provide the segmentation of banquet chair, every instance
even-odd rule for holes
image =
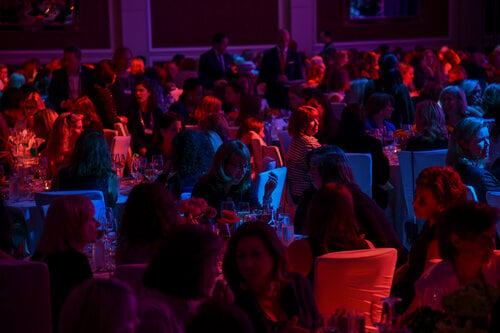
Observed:
[[[126,136],[130,135],[127,127],[122,124],[124,123],[118,122],[113,125],[114,129],[119,133],[116,135],[122,136]]]
[[[478,202],[478,200],[474,187],[470,186],[471,185],[466,185],[467,193],[467,200]]]
[[[111,152],[111,156],[115,156],[116,154],[123,155],[125,156],[128,161],[128,157],[130,149],[131,138],[130,134],[126,136],[115,136],[112,141],[112,145],[110,146]]]
[[[371,154],[359,153],[346,153],[347,158],[352,169],[354,178],[356,182],[362,191],[370,197],[372,197],[372,161]]]
[[[271,195],[271,201],[270,205],[274,210],[278,209],[280,205],[282,200],[283,190],[285,186],[287,167],[282,167],[278,168],[264,172],[258,173],[256,181],[257,197],[261,205],[263,204],[263,200],[265,189],[265,185],[269,177],[270,173],[272,173],[276,175],[278,179],[276,188]]]
[[[279,168],[283,166],[283,161],[278,147],[274,146],[268,146],[264,145],[262,140],[256,139],[251,139],[250,144],[252,149],[252,153],[257,173],[263,172],[268,170],[268,168],[265,168],[264,161],[267,157],[267,160],[271,159],[275,161],[275,168]]]
[[[281,130],[279,131],[278,132],[278,136],[280,144],[280,148],[281,150],[282,156],[284,156],[286,161],[286,157],[291,140],[291,137],[287,130]]]
[[[105,137],[107,143],[111,150],[113,139],[116,136],[118,136],[118,131],[116,130],[107,129],[103,129],[103,133]]]
[[[94,206],[95,212],[94,217],[98,220],[100,211],[105,208],[105,200],[102,191],[98,190],[70,190],[68,191],[55,191],[41,192],[35,193],[35,202],[40,211],[42,218],[45,218],[48,208],[52,201],[57,198],[62,196],[73,195],[83,195],[88,197],[92,202]]]
[[[370,317],[372,303],[389,296],[393,279],[397,256],[397,250],[393,248],[378,248],[373,249],[333,252],[318,257],[315,262],[314,285],[314,294],[319,312],[325,318],[335,313],[336,309],[344,309],[364,315],[367,331],[372,329]],[[379,314],[382,308],[378,307]]]
[[[486,194],[486,201],[489,205],[500,209],[500,192],[496,191],[487,191]],[[500,225],[498,222],[497,225],[497,233],[500,237]]]
[[[424,151],[401,151],[398,155],[399,163],[401,174],[403,189],[407,212],[409,217],[414,217],[413,204],[412,206],[416,185],[416,180],[420,172],[425,168],[435,166],[444,167],[447,153],[447,149],[442,150]]]
[[[51,302],[49,276],[49,272],[46,264],[39,262],[12,260],[0,260],[0,311],[2,319],[0,326],[0,331],[5,332],[29,333],[33,332],[46,333],[52,333]]]
[[[114,273],[114,277],[125,282],[129,284],[136,294],[137,295],[141,294],[146,289],[142,282],[142,277],[147,266],[146,262],[143,264],[130,264],[118,265]]]

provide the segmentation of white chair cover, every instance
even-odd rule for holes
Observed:
[[[46,333],[52,333],[51,302],[49,276],[49,272],[47,267],[44,263],[27,261],[13,260],[0,260],[0,311],[2,320],[0,326],[2,332],[6,332],[29,333],[33,332]]]
[[[118,122],[113,125],[115,130],[117,131],[119,136],[126,136],[130,135],[127,127],[122,124],[124,123]]]
[[[470,186],[471,185],[466,185],[467,191],[467,200],[473,201],[477,202],[478,200],[474,187]]]
[[[275,168],[279,168],[283,166],[283,161],[278,147],[274,146],[267,146],[263,140],[259,137],[257,138],[253,138],[249,141],[252,148],[252,154],[255,165],[255,171],[258,173],[263,172],[268,170],[264,166],[264,160],[267,156],[267,160],[271,159],[275,161]]]
[[[370,154],[358,153],[347,153],[347,158],[351,167],[356,182],[364,193],[371,197],[372,197],[372,186],[373,182],[372,177],[372,159]]]
[[[265,190],[265,185],[269,177],[269,173],[274,173],[278,178],[278,183],[276,188],[273,192],[271,196],[271,207],[276,210],[278,209],[280,205],[286,178],[286,172],[288,168],[284,167],[279,168],[264,172],[258,174],[256,182],[257,193],[257,197],[261,206],[263,203],[263,198]]]
[[[280,143],[280,147],[282,155],[286,157],[291,140],[291,137],[287,130],[280,130],[282,131],[278,131],[278,138]]]
[[[115,156],[117,154],[122,155],[122,154],[128,159],[129,150],[130,150],[131,137],[132,136],[129,135],[125,136],[115,136],[112,141],[111,150],[111,156]]]
[[[103,133],[105,137],[107,144],[108,142],[108,146],[111,150],[113,139],[116,136],[118,136],[118,131],[116,130],[107,129],[103,129]]]
[[[74,190],[70,191],[57,191],[41,192],[35,193],[35,202],[37,206],[40,210],[42,217],[45,217],[49,206],[52,201],[56,198],[61,196],[70,195],[83,195],[88,197],[92,202],[94,206],[95,212],[94,218],[98,219],[100,211],[105,208],[105,200],[102,191],[98,190]]]
[[[115,270],[114,277],[127,283],[130,285],[137,295],[141,293],[146,289],[142,283],[142,279],[144,272],[147,268],[147,264],[134,264],[118,265]]]
[[[442,150],[426,151],[414,151],[416,152],[404,151],[400,152],[398,156],[402,179],[402,183],[408,216],[413,217],[414,213],[412,204],[416,186],[416,180],[420,172],[425,168],[435,166],[444,167],[446,158],[447,149]]]
[[[364,315],[367,328],[371,327],[370,312],[371,302],[389,296],[391,288],[397,257],[397,250],[393,248],[379,248],[375,249],[334,252],[326,254],[317,258],[315,264],[314,293],[319,312],[326,318],[338,309],[344,309]]]

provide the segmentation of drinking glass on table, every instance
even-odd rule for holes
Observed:
[[[141,174],[142,167],[141,160],[139,157],[135,156],[132,158],[130,170],[132,178],[133,178],[136,183],[139,181]]]
[[[113,157],[113,165],[119,179],[123,177],[123,175],[126,162],[126,159],[124,154],[115,154]]]
[[[375,299],[371,302],[370,311],[370,319],[373,325],[378,328],[379,332],[400,332],[397,328],[397,324],[399,316],[395,308],[396,303],[401,302],[402,299],[397,297],[388,297],[386,298]]]
[[[234,202],[235,201],[229,200],[227,201],[223,201],[221,204],[221,208],[220,213],[222,220],[226,216],[230,216],[234,214],[236,214],[236,206]],[[232,234],[232,225],[235,223],[223,223],[221,227],[223,228],[222,233],[226,234],[229,238]]]

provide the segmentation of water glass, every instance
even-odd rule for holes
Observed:
[[[289,214],[278,214],[278,222],[281,226],[282,240],[285,245],[289,245],[294,239],[294,226],[292,222],[291,223]]]
[[[139,181],[141,175],[142,167],[141,159],[137,157],[133,157],[131,163],[131,167],[130,169],[132,178],[133,178],[136,183]]]

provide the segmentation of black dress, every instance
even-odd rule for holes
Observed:
[[[421,136],[410,137],[407,141],[406,148],[405,150],[410,151],[422,151],[439,150],[448,148],[448,139],[444,137],[437,138],[431,141],[426,140]]]
[[[481,202],[486,202],[486,191],[500,191],[500,181],[491,173],[485,169],[475,166],[462,163],[458,163],[455,167],[455,169],[459,174],[463,183],[473,187],[477,196],[478,200]]]

